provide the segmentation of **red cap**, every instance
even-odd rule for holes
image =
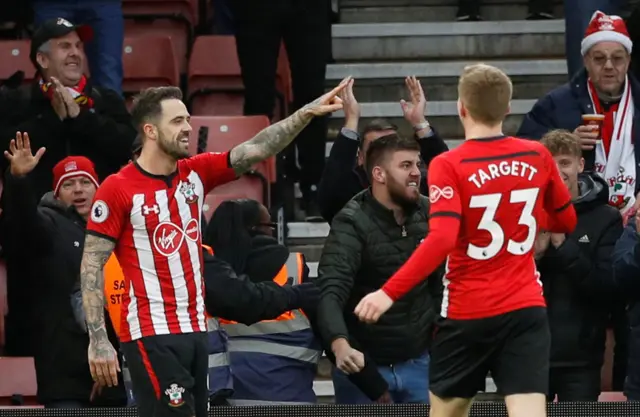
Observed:
[[[80,156],[70,156],[57,163],[53,169],[53,180],[54,196],[57,197],[60,187],[64,181],[72,177],[83,176],[92,181],[97,189],[99,185],[94,165],[88,158]]]
[[[583,56],[587,53],[589,49],[597,43],[607,41],[620,43],[630,54],[632,51],[632,42],[625,23],[621,17],[612,15],[607,15],[600,11],[596,11],[593,15],[588,26],[584,37],[581,44],[581,52]]]

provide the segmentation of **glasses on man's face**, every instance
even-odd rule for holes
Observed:
[[[602,67],[606,65],[610,61],[613,67],[618,67],[622,66],[626,64],[628,57],[625,55],[621,55],[607,56],[603,54],[592,54],[591,59],[594,64]]]

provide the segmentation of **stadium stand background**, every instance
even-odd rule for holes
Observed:
[[[564,25],[561,1],[554,0],[554,20],[526,21],[527,0],[485,0],[481,11],[485,21],[454,23],[457,0],[339,0],[340,23],[333,26],[333,63],[327,67],[327,88],[349,74],[357,79],[355,95],[362,104],[362,120],[385,116],[405,128],[398,100],[404,96],[404,77],[410,73],[421,80],[428,99],[427,114],[452,149],[460,143],[463,132],[456,113],[457,79],[463,67],[470,62],[482,61],[503,68],[515,83],[512,111],[505,124],[505,134],[515,133],[524,115],[539,97],[566,80],[567,69],[564,54]],[[248,139],[270,122],[266,117],[242,117],[243,86],[233,37],[206,35],[213,11],[205,0],[122,0],[126,23],[123,53],[125,97],[130,97],[144,87],[163,85],[180,85],[193,117],[194,132],[190,143],[194,152],[223,150]],[[293,249],[305,253],[313,275],[317,274],[317,264],[329,226],[325,223],[292,222],[293,200],[300,193],[283,175],[280,157],[258,166],[237,183],[216,189],[207,199],[205,210],[208,217],[222,200],[233,198],[253,198],[271,207],[274,219],[279,223],[278,237]],[[0,406],[8,406],[17,402],[35,406],[35,376],[32,359],[0,357]],[[33,80],[34,70],[29,59],[29,39],[0,40],[0,80],[4,80],[22,70],[25,84]],[[276,118],[286,117],[292,98],[291,83],[286,54],[283,47],[278,64]],[[322,361],[315,387],[322,402],[330,402],[333,394],[328,361]],[[621,393],[611,393],[611,348],[609,344],[603,374],[603,401],[623,400]],[[344,116],[339,111],[331,118],[326,150],[329,155],[333,139],[342,126]],[[0,268],[0,316],[6,313],[6,275],[3,264]],[[494,398],[495,386],[488,378],[486,399]],[[409,416],[423,410],[416,408],[402,414]],[[4,336],[0,319],[0,348]]]

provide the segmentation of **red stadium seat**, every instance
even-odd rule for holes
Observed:
[[[171,39],[180,72],[186,72],[189,48],[193,40],[193,27],[198,24],[198,0],[123,0],[122,8],[125,19],[125,32],[126,36],[141,35],[168,35]]]
[[[146,88],[163,85],[179,86],[179,74],[170,38],[166,36],[155,36],[128,37],[124,39],[123,62],[124,71],[123,90],[126,95],[135,94]]]
[[[627,399],[623,392],[602,392],[599,397],[598,401],[601,402],[622,402],[627,401]]]
[[[189,146],[191,155],[197,154],[199,144],[203,145],[206,140],[206,146],[202,151],[221,152],[229,150],[235,146],[252,138],[263,129],[269,126],[269,120],[264,116],[229,116],[225,117],[221,116],[217,117],[211,116],[195,116],[191,118],[191,125],[193,129]],[[254,168],[273,184],[276,180],[276,172],[275,157],[268,160]]]
[[[24,82],[28,82],[32,81],[35,74],[35,68],[31,62],[29,57],[30,47],[30,41],[26,40],[20,40],[18,41],[0,41],[0,80],[6,80],[18,71],[23,71],[25,76]]]
[[[0,357],[0,405],[7,406],[14,405],[11,400],[13,396],[18,395],[22,396],[25,405],[37,405],[36,399],[37,387],[35,368],[33,358],[27,357]]]
[[[195,41],[189,62],[188,81],[188,95],[190,111],[195,115],[243,115],[244,89],[237,53],[235,40],[234,36],[199,36]],[[276,86],[277,96],[275,113],[278,119],[286,115],[291,96],[291,84],[287,55],[282,46],[276,78]]]
[[[237,55],[235,40],[234,36],[199,36],[195,41],[189,62],[187,83],[190,111],[195,115],[243,115],[244,88],[241,76],[241,71]]]
[[[262,191],[262,185],[260,180],[254,177],[244,176],[235,181],[216,188],[206,196],[203,210],[207,223],[210,220],[215,210],[224,201],[236,199],[252,199],[260,202],[263,204],[269,204],[263,200]]]

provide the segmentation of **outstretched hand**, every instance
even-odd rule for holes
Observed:
[[[425,114],[427,102],[426,97],[420,82],[415,76],[408,76],[405,80],[405,84],[410,95],[410,101],[408,102],[403,99],[400,102],[405,119],[414,126],[425,121]]]
[[[304,109],[307,113],[316,116],[322,116],[343,109],[343,100],[338,96],[348,84],[352,78],[351,77],[347,77],[340,82],[340,84],[330,91],[312,102],[306,105]]]
[[[11,140],[8,151],[4,151],[4,155],[10,163],[10,171],[12,176],[24,176],[31,172],[39,162],[46,150],[43,146],[33,155],[28,134],[26,133],[16,132],[16,138]]]

